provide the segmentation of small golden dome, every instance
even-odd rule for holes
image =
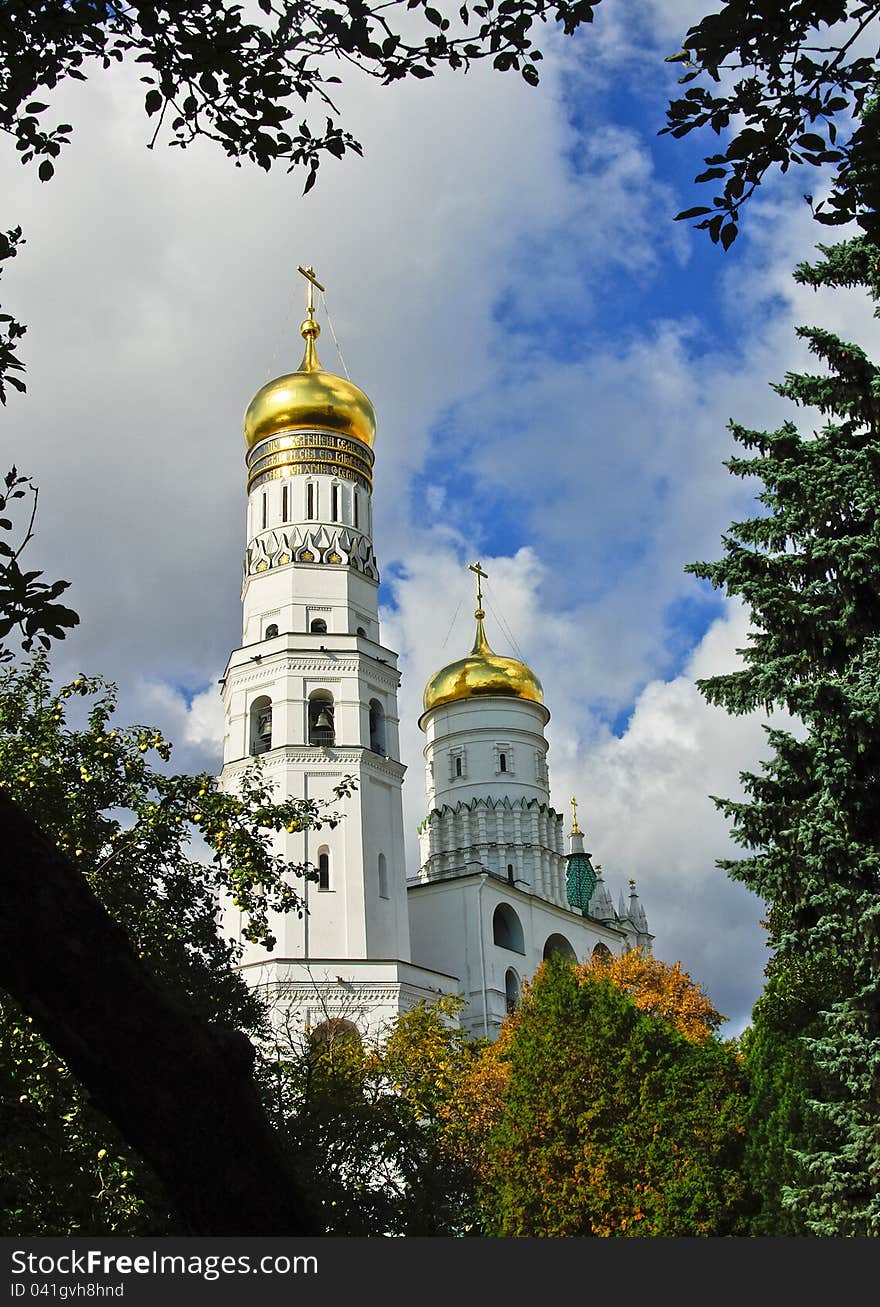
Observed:
[[[362,390],[348,380],[322,369],[314,344],[321,328],[310,312],[310,316],[302,323],[300,331],[306,342],[303,358],[298,370],[266,383],[251,400],[244,418],[244,436],[249,451],[261,441],[282,431],[313,428],[326,429],[357,439],[372,448],[376,430],[376,417],[372,404]]]
[[[494,653],[488,643],[483,626],[484,612],[479,608],[476,613],[477,625],[475,644],[469,655],[442,668],[431,677],[424,692],[424,712],[420,720],[420,725],[429,711],[447,703],[471,698],[487,696],[512,697],[531,701],[543,705],[543,691],[540,681],[533,671],[521,661]]]

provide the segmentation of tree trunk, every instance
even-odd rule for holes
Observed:
[[[254,1050],[244,1034],[203,1020],[170,996],[135,954],[123,930],[108,916],[80,872],[13,803],[0,797],[0,984],[10,992],[89,1092],[93,1100],[161,1179],[189,1234],[298,1235],[317,1232],[298,1181],[262,1110],[253,1074]]]

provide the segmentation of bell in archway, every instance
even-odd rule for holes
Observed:
[[[333,720],[332,713],[327,705],[322,705],[317,714],[314,720],[314,725],[316,729],[325,730],[333,730]]]

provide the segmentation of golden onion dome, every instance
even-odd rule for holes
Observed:
[[[429,680],[424,693],[424,712],[420,720],[420,725],[429,711],[448,703],[473,698],[488,696],[509,697],[527,700],[543,705],[543,690],[539,679],[526,664],[516,659],[496,654],[489,645],[483,625],[484,611],[479,608],[475,614],[477,623],[475,644],[469,655],[440,669]]]
[[[322,369],[314,344],[321,330],[310,308],[308,317],[301,325],[300,331],[306,342],[303,358],[298,370],[268,382],[253,397],[244,416],[244,436],[249,451],[261,441],[282,431],[316,428],[330,430],[359,440],[372,448],[376,430],[376,416],[371,402],[362,390],[350,381]]]

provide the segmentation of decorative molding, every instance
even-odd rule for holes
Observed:
[[[269,570],[298,563],[348,567],[375,581],[379,582],[379,571],[370,537],[346,525],[316,523],[273,528],[261,532],[249,542],[245,553],[244,572],[246,577],[263,573]]]
[[[226,677],[230,693],[234,689],[242,689],[255,684],[265,684],[267,669],[274,678],[281,674],[317,673],[323,675],[332,670],[338,680],[356,675],[393,694],[400,685],[400,673],[389,667],[377,666],[377,660],[368,655],[355,655],[342,659],[323,656],[299,657],[290,655],[287,650],[277,650],[272,653],[261,655],[259,664],[254,665],[251,660],[230,665]],[[386,718],[391,721],[400,720],[386,713]],[[358,697],[350,702],[361,702]]]
[[[336,981],[325,981],[311,978],[298,981],[279,978],[260,982],[259,989],[274,989],[278,996],[290,1002],[292,1006],[299,1008],[313,1006],[320,997],[322,1014],[326,1008],[326,1015],[350,1016],[358,1005],[372,1006],[395,1004],[400,996],[405,982],[378,983],[353,979],[342,986]],[[305,959],[301,965],[304,969],[308,964]],[[341,961],[338,966],[344,967],[345,963]],[[298,966],[293,962],[291,969]]]
[[[312,746],[304,745],[280,745],[260,755],[251,755],[224,763],[223,771],[231,775],[246,769],[258,758],[265,770],[273,772],[288,766],[308,763],[312,772],[320,770],[322,774],[343,776],[352,766],[384,773],[396,780],[401,780],[406,770],[405,765],[392,758],[376,754],[365,746]]]
[[[563,814],[534,798],[527,799],[523,797],[512,800],[507,796],[499,799],[492,797],[481,797],[467,801],[463,800],[454,805],[444,804],[439,808],[434,808],[427,814],[426,821],[441,817],[448,813],[456,814],[464,810],[473,811],[482,806],[491,809],[503,808],[511,810],[536,808],[540,812],[546,813],[551,820],[563,821]]]

